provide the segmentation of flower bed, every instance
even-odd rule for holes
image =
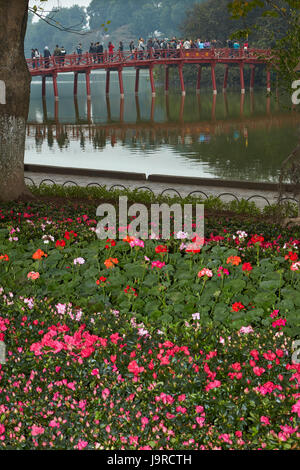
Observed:
[[[0,214],[0,338],[6,345],[6,362],[0,368],[0,448],[122,449],[284,449],[297,448],[300,407],[299,379],[300,366],[292,363],[292,340],[300,333],[299,316],[300,310],[298,244],[299,233],[279,232],[273,227],[244,222],[242,231],[235,220],[208,220],[206,224],[205,244],[201,250],[188,250],[184,232],[176,233],[171,240],[140,240],[125,236],[118,240],[96,240],[94,208],[48,208],[38,205],[30,207],[3,208]]]

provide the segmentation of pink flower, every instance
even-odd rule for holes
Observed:
[[[210,270],[206,268],[203,268],[202,270],[198,272],[198,277],[200,278],[204,276],[206,276],[210,278],[213,276],[213,272]]]
[[[110,394],[110,392],[108,388],[105,388],[102,392],[102,397],[105,401],[106,399]]]
[[[260,421],[264,426],[269,425],[271,424],[268,417],[264,416],[261,416]]]
[[[196,417],[196,422],[200,425],[198,426],[203,427],[205,423],[205,417]]]
[[[206,387],[205,386],[205,391],[208,391],[212,389],[217,388],[221,386],[221,382],[219,380],[215,380],[213,381],[208,383]]]
[[[128,366],[128,371],[132,373],[136,376],[140,373],[144,371],[144,367],[139,367],[136,361],[134,360],[135,361],[131,361]]]
[[[32,425],[31,429],[33,430],[31,432],[32,436],[36,436],[40,435],[44,433],[44,429],[45,428],[41,427],[35,425]]]
[[[161,262],[157,260],[158,261],[153,261],[151,265],[152,269],[155,267],[159,268],[160,270],[164,265],[165,267],[165,262]]]
[[[81,439],[78,442],[77,448],[79,449],[77,450],[83,450],[88,444],[88,442]]]
[[[273,311],[270,315],[271,318],[273,318],[278,316],[279,310],[273,310]]]
[[[295,403],[297,404],[294,404],[291,411],[298,414],[299,419],[300,417],[300,400],[299,400]]]
[[[27,278],[33,280],[35,280],[39,278],[40,276],[41,275],[37,272],[30,272],[27,274]]]
[[[299,262],[292,263],[290,268],[292,271],[296,271],[300,270],[300,262],[298,261]]]
[[[230,439],[230,435],[228,434],[222,434],[217,437],[221,440],[222,440],[227,443],[232,444],[232,440]]]
[[[281,327],[281,326],[285,326],[286,322],[286,319],[283,319],[281,318],[277,320],[272,323],[272,327],[274,328],[278,326]]]
[[[5,426],[4,425],[0,423],[0,435],[3,434],[4,434],[5,430]]]
[[[246,334],[254,332],[253,328],[250,326],[244,327],[244,326],[240,328],[239,333],[242,334]]]
[[[262,375],[265,371],[265,369],[261,367],[256,366],[256,367],[253,368],[253,370],[254,374],[258,376]]]
[[[204,409],[203,406],[196,406],[196,413],[203,413]]]

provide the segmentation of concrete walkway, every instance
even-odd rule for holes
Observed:
[[[200,195],[203,191],[203,197],[208,196],[220,197],[222,201],[227,202],[237,199],[249,199],[254,202],[260,208],[265,207],[268,203],[273,204],[277,202],[278,192],[274,190],[251,189],[247,188],[234,187],[229,183],[227,187],[224,181],[222,186],[219,181],[216,186],[210,185],[214,183],[204,184],[180,184],[180,183],[145,180],[117,178],[102,176],[88,176],[59,174],[50,172],[44,173],[25,171],[25,178],[30,178],[37,186],[45,179],[45,184],[51,185],[53,181],[56,184],[70,186],[75,183],[79,186],[86,186],[94,183],[101,186],[106,186],[107,190],[113,187],[122,189],[124,187],[131,189],[141,188],[146,191],[146,187],[153,191],[157,195],[163,192],[167,195],[173,196],[179,193],[183,197],[195,191],[195,196]],[[287,192],[284,197],[293,198],[294,196],[291,192]],[[31,182],[29,179],[25,181],[29,186]]]

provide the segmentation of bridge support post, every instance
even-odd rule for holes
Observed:
[[[229,66],[227,65],[225,65],[225,72],[224,76],[223,89],[223,93],[227,91],[227,84],[228,80]]]
[[[91,99],[91,95],[90,80],[90,71],[86,71],[85,75],[86,79],[86,83],[87,99],[89,100]]]
[[[270,93],[271,91],[271,73],[270,68],[268,65],[266,70],[267,76],[267,92]]]
[[[87,98],[87,119],[90,124],[91,121],[91,99],[89,98]]]
[[[139,78],[140,70],[138,67],[136,70],[135,90],[135,95],[138,95],[139,89]]]
[[[251,70],[250,81],[250,92],[254,91],[255,74],[255,65],[250,65]]]
[[[153,121],[154,121],[155,104],[155,98],[153,95],[151,103],[151,109],[150,120]]]
[[[242,62],[240,65],[240,78],[241,90],[241,94],[245,94],[245,90],[244,75],[244,65]]]
[[[216,76],[215,73],[215,63],[212,63],[211,66],[212,85],[213,89],[213,94],[217,94]]]
[[[45,98],[46,94],[46,76],[42,76],[42,97]]]
[[[185,91],[185,88],[183,74],[183,65],[181,62],[178,66],[179,75],[181,88],[181,92],[184,97],[186,93]]]
[[[120,122],[123,122],[124,120],[124,96],[120,98]]]
[[[119,82],[120,94],[120,98],[123,99],[124,97],[124,87],[123,83],[122,68],[119,68],[118,70]]]
[[[165,69],[165,94],[168,94],[169,90],[169,68],[166,64]]]
[[[78,74],[76,71],[74,74],[74,90],[73,92],[74,96],[77,96],[78,82]]]
[[[245,93],[244,95],[242,92],[240,100],[240,116],[243,117],[244,111]]]
[[[59,98],[58,93],[57,78],[57,74],[55,73],[54,72],[52,76],[53,80],[53,85],[55,101],[58,101]]]
[[[215,121],[216,117],[216,98],[217,98],[216,94],[213,94],[212,110],[212,120]]]
[[[149,70],[150,80],[152,93],[152,97],[155,97],[156,96],[155,87],[153,72],[153,67],[151,66],[150,65]]]
[[[202,68],[200,64],[198,67],[197,79],[196,92],[196,93],[200,93],[201,80],[201,76]]]
[[[185,100],[185,96],[186,95],[182,94],[180,105],[180,109],[179,118],[180,121],[183,121],[184,115],[184,108]]]
[[[106,93],[107,97],[109,95],[110,85],[110,70],[107,70],[106,73]]]

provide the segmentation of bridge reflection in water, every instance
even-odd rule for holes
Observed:
[[[211,120],[203,122],[199,121],[195,122],[185,121],[184,116],[185,96],[180,96],[180,105],[177,119],[171,118],[170,111],[169,95],[164,95],[166,115],[166,122],[154,122],[156,98],[152,97],[149,116],[148,120],[142,119],[139,96],[135,96],[136,114],[136,122],[132,123],[124,121],[124,99],[120,99],[118,121],[112,119],[110,98],[106,96],[106,103],[107,119],[105,124],[93,124],[91,99],[86,101],[86,118],[80,116],[78,99],[74,96],[74,105],[75,119],[71,122],[60,122],[59,115],[59,101],[54,101],[54,117],[48,117],[47,103],[45,98],[42,99],[43,117],[43,123],[27,122],[27,136],[45,138],[50,130],[52,135],[59,138],[61,134],[67,134],[70,139],[77,139],[83,135],[91,140],[98,132],[103,131],[106,137],[113,135],[122,141],[127,131],[134,132],[138,136],[141,131],[147,131],[152,135],[158,134],[168,136],[169,132],[176,133],[183,138],[187,135],[194,134],[203,134],[209,136],[232,133],[233,127],[245,132],[245,129],[267,129],[273,127],[281,127],[283,122],[293,124],[299,121],[296,113],[278,113],[271,116],[271,96],[265,96],[265,115],[244,116],[245,94],[240,94],[240,109],[239,118],[229,118],[228,96],[224,92],[223,97],[224,115],[225,119],[216,119],[216,95],[212,95],[211,102]],[[250,115],[255,112],[255,95],[250,93]],[[199,93],[196,97],[199,116],[201,112],[201,96]]]
[[[39,86],[33,86],[27,132],[25,163],[82,168],[162,174],[256,181],[276,181],[283,160],[297,142],[297,129],[299,125],[299,114],[288,110],[264,92],[244,94],[232,92],[216,95],[209,93],[180,95],[175,93],[166,94],[162,91],[154,97],[148,92],[146,79],[141,82],[142,89],[139,96],[129,92],[122,100],[114,90],[118,82],[112,82],[112,97],[96,92],[91,101],[87,99],[84,92],[84,81],[80,85],[78,98],[73,96],[69,78],[60,84],[64,97],[60,102],[50,97],[42,99],[39,92]],[[99,89],[105,78],[100,74],[95,76],[95,91]],[[132,75],[128,74],[128,84],[132,79]]]

